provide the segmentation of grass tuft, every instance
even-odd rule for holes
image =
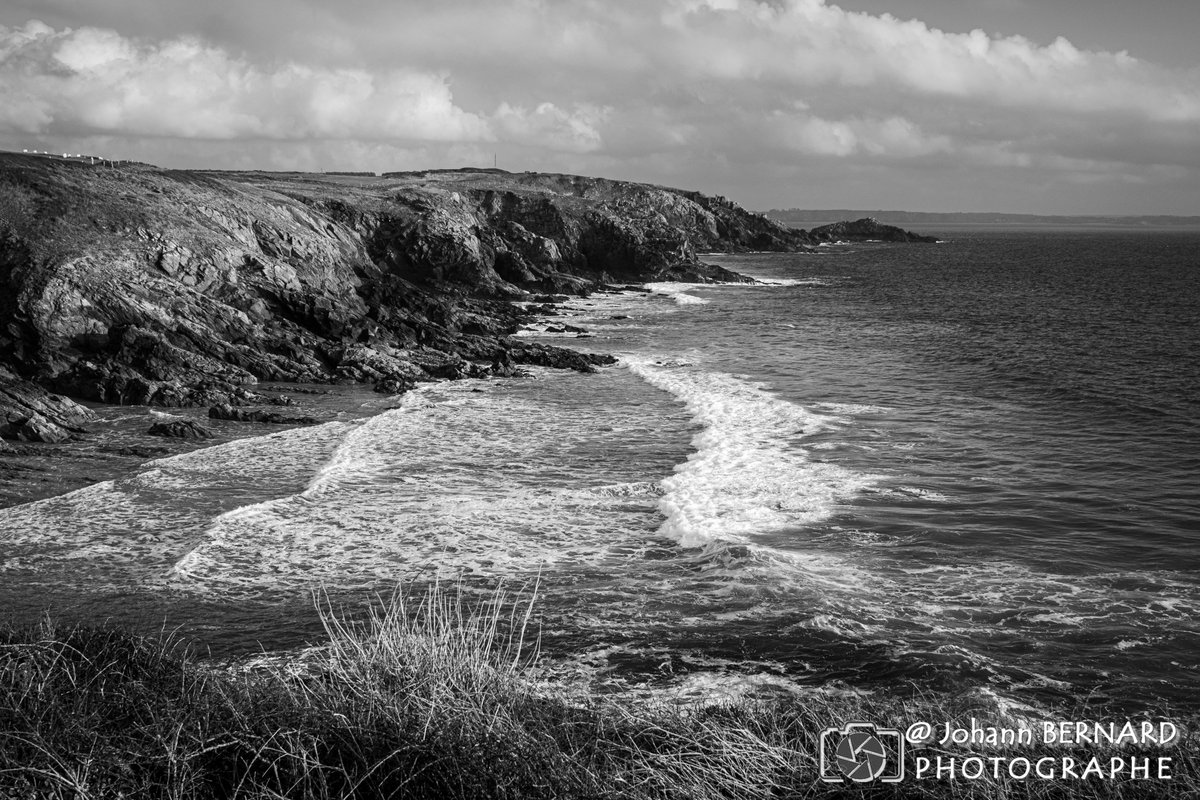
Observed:
[[[170,636],[145,638],[111,627],[58,628],[50,619],[31,627],[0,629],[0,798],[22,800],[37,798],[305,798],[743,798],[794,797],[1144,798],[1200,796],[1194,742],[1172,748],[1173,780],[933,780],[867,785],[819,781],[819,733],[858,719],[902,729],[914,720],[953,721],[967,728],[972,718],[998,718],[996,709],[971,698],[885,698],[835,694],[699,707],[610,696],[596,697],[529,678],[540,657],[527,640],[533,602],[500,592],[473,601],[459,588],[434,587],[422,595],[398,594],[355,621],[319,600],[328,641],[298,662],[234,671],[203,661]],[[1143,750],[1038,746],[955,755],[1091,758],[1138,754]]]

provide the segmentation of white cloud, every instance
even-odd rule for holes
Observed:
[[[512,106],[503,101],[493,116],[497,128],[504,134],[504,138],[529,144],[546,146],[556,150],[572,152],[590,152],[601,148],[602,138],[599,129],[609,113],[609,109],[586,105],[577,105],[570,111],[562,109],[550,102],[542,103],[532,110]]]
[[[233,11],[213,11],[217,25],[190,5],[176,8],[190,31],[145,38],[95,27],[56,30],[39,22],[0,31],[0,135],[15,137],[164,137],[181,141],[274,141],[279,161],[326,163],[321,141],[352,143],[394,146],[410,154],[520,152],[526,168],[653,170],[645,179],[694,185],[690,175],[718,169],[730,176],[824,161],[905,169],[937,160],[966,169],[1042,170],[1046,177],[1101,173],[1146,175],[1146,181],[1200,182],[1200,69],[1168,68],[1118,53],[1084,51],[1063,38],[1040,44],[1024,37],[940,31],[919,21],[847,11],[824,0],[562,0],[505,0],[484,4],[466,0],[416,0],[392,4],[347,0],[337,9],[315,0],[260,0]],[[150,0],[122,0],[127,15]],[[172,16],[156,6],[159,27]],[[196,29],[225,32],[199,39]],[[183,0],[155,0],[170,7]]]
[[[360,69],[316,68],[292,62],[263,68],[191,37],[156,43],[135,43],[112,31],[87,28],[57,31],[35,22],[17,30],[0,29],[0,125],[25,132],[93,134],[97,133],[211,139],[260,138],[290,140],[352,137],[444,141],[489,140],[493,135],[488,121],[455,105],[445,77],[401,68],[375,73]]]

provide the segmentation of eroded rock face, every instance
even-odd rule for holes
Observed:
[[[540,364],[589,371],[605,359],[509,339],[531,315],[510,303],[537,294],[584,294],[611,282],[746,280],[724,269],[703,264],[697,253],[754,249],[795,250],[816,240],[741,209],[727,200],[654,186],[570,176],[463,170],[353,178],[287,173],[223,173],[170,171],[138,165],[115,169],[13,154],[0,155],[0,362],[25,378],[74,397],[119,404],[238,406],[257,381],[373,383],[384,391],[400,391],[422,380],[493,374],[501,354],[511,354],[500,374],[519,364]],[[34,420],[20,436],[57,436]],[[67,432],[71,425],[45,417]]]
[[[18,441],[55,443],[67,440],[74,434],[86,432],[86,424],[95,420],[95,414],[89,409],[63,396],[51,393],[36,384],[22,379],[0,366],[0,438]]]

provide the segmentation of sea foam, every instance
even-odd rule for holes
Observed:
[[[835,423],[835,419],[820,415],[771,394],[763,385],[694,367],[673,367],[635,356],[622,359],[633,373],[682,401],[701,428],[692,441],[695,452],[661,483],[665,493],[658,505],[666,519],[659,531],[689,548],[716,542],[753,543],[763,535],[799,527],[829,518],[841,503],[874,482],[874,478],[830,464],[810,462],[803,444],[804,438]]]
[[[711,301],[688,293],[687,289],[710,286],[707,284],[667,282],[645,283],[645,287],[655,294],[664,295],[670,297],[679,305],[707,305]]]
[[[143,585],[154,582],[163,571],[194,546],[213,517],[232,505],[241,504],[300,485],[311,472],[311,464],[325,459],[352,426],[336,422],[239,440],[146,463],[137,473],[120,479],[98,483],[66,494],[0,510],[0,538],[9,557],[0,560],[0,572],[21,572],[28,581],[43,573],[51,582],[76,581],[113,586]]]
[[[610,570],[637,553],[654,529],[659,488],[651,481],[603,481],[600,476],[622,477],[622,448],[639,446],[644,420],[601,408],[586,416],[556,410],[555,403],[520,390],[537,384],[496,382],[483,387],[465,382],[433,385],[405,395],[399,408],[369,419],[347,435],[302,491],[224,513],[211,522],[197,546],[173,566],[169,579],[178,589],[221,596],[306,591],[318,584],[342,589],[387,584],[416,575],[523,576],[543,570]]]

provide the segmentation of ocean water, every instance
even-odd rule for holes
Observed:
[[[319,589],[349,612],[397,586],[447,580],[484,593],[499,583],[533,592],[543,653],[597,690],[653,687],[687,695],[829,691],[981,693],[1039,708],[1087,702],[1102,708],[1200,710],[1200,262],[1200,234],[1178,231],[958,231],[936,247],[871,243],[825,247],[813,254],[714,256],[710,260],[770,282],[755,286],[651,285],[651,291],[574,300],[559,319],[590,330],[590,337],[530,331],[529,336],[619,356],[620,364],[589,376],[538,369],[530,378],[433,384],[399,398],[383,413],[228,443],[150,463],[133,476],[0,511],[0,609],[21,620],[49,609],[68,618],[111,619],[145,628],[178,627],[222,656],[294,648],[321,637],[311,597]]]

